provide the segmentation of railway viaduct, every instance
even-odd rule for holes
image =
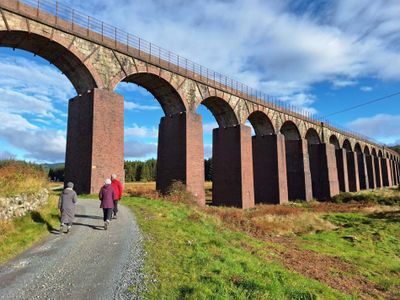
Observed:
[[[250,208],[256,203],[284,203],[290,200],[326,199],[342,191],[356,191],[397,185],[399,181],[399,155],[393,151],[359,136],[341,130],[267,100],[264,95],[228,78],[72,9],[50,0],[29,1],[1,0],[0,5],[0,46],[22,49],[43,57],[62,71],[75,87],[77,96],[69,100],[66,159],[66,180],[75,182],[79,193],[95,193],[111,173],[123,174],[124,158],[124,98],[113,91],[121,81],[135,83],[147,89],[159,102],[165,114],[159,125],[157,188],[165,193],[174,180],[181,180],[197,198],[200,204],[205,204],[204,187],[204,159],[202,119],[195,111],[201,105],[205,105],[213,114],[219,126],[213,130],[213,204]],[[250,121],[255,133],[254,137],[245,122]]]

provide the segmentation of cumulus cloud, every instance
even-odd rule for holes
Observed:
[[[143,158],[151,156],[156,156],[157,150],[157,144],[149,143],[143,143],[136,141],[133,140],[125,142],[125,152],[124,154],[125,158]]]
[[[367,136],[386,140],[390,139],[396,140],[400,138],[400,128],[398,124],[400,124],[400,115],[380,114],[371,117],[365,118],[359,118],[349,123],[348,127],[361,133]]]
[[[124,102],[125,108],[125,109],[130,110],[156,110],[161,109],[161,106],[160,106],[142,105],[134,102],[126,101]]]
[[[66,143],[65,132],[47,129],[43,130],[27,131],[23,131],[18,129],[14,130],[8,130],[0,130],[0,136],[11,145],[27,152],[25,158],[32,160],[57,162],[55,161],[64,161],[65,157],[65,151]]]
[[[52,66],[46,65],[42,63],[31,60],[18,56],[14,57],[3,54],[0,54],[0,69],[3,75],[0,79],[0,88],[7,91],[12,94],[13,93],[17,93],[24,96],[33,98],[37,101],[47,102],[56,101],[65,103],[69,99],[75,96],[75,91],[70,81],[62,73]]]
[[[146,138],[157,138],[158,136],[158,130],[155,128],[154,127],[150,128],[143,126],[138,126],[137,124],[133,124],[133,127],[131,127],[125,128],[125,135],[128,136]]]

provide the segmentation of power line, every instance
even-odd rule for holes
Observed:
[[[323,117],[324,118],[328,117],[341,113],[356,109],[357,108],[371,104],[377,102],[390,98],[395,96],[400,95],[400,91],[389,95],[374,99],[368,101],[351,107],[328,114]]]

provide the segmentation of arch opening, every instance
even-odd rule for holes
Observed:
[[[329,143],[334,145],[336,150],[339,149],[340,149],[340,144],[338,139],[335,135],[331,135],[329,141]]]
[[[285,140],[301,140],[301,136],[299,131],[297,127],[294,123],[290,121],[286,121],[282,126],[280,130],[281,133],[285,136]]]
[[[258,136],[271,135],[275,133],[274,127],[273,127],[272,123],[266,114],[260,111],[255,111],[249,115],[248,119],[252,126],[256,135]]]
[[[305,137],[309,145],[313,145],[320,144],[321,142],[320,138],[316,130],[312,128],[309,128],[307,132]]]
[[[350,141],[347,139],[345,139],[343,143],[343,148],[347,151],[345,152],[350,152],[352,151],[352,147]]]
[[[96,82],[95,77],[89,70],[85,64],[72,51],[55,41],[34,33],[30,33],[22,31],[0,31],[0,47],[6,47],[28,51],[45,59],[58,68],[70,81],[79,95],[99,86]]]
[[[371,155],[376,157],[377,156],[376,149],[374,148],[372,148]]]
[[[364,154],[369,155],[370,155],[370,151],[368,146],[365,146],[364,149]]]
[[[220,98],[212,96],[214,97],[209,97],[205,99],[201,102],[213,115],[217,122],[219,126],[223,128],[231,127],[235,126],[239,124],[239,122],[231,106],[227,102]]]
[[[165,115],[169,116],[186,112],[186,108],[182,99],[178,92],[176,90],[168,81],[161,77],[151,73],[136,73],[128,76],[121,81],[123,82],[136,84],[145,89],[154,96],[154,97],[160,104],[165,114]]]

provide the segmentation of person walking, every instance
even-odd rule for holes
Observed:
[[[111,179],[112,185],[115,191],[116,196],[114,201],[113,218],[116,219],[117,219],[118,206],[118,202],[121,198],[122,196],[122,192],[123,188],[121,183],[117,178],[116,174],[112,174]]]
[[[75,191],[73,189],[74,185],[72,182],[68,182],[66,187],[60,196],[58,204],[58,208],[60,209],[61,215],[61,221],[59,233],[62,233],[64,230],[64,226],[67,225],[67,232],[68,234],[72,226],[73,221],[75,214],[75,208],[77,201],[77,195]]]
[[[101,208],[103,209],[103,213],[104,229],[107,230],[109,224],[112,216],[112,212],[114,207],[114,201],[116,198],[116,194],[114,189],[109,178],[107,178],[104,182],[104,184],[99,193],[99,198],[101,202],[100,207]]]

